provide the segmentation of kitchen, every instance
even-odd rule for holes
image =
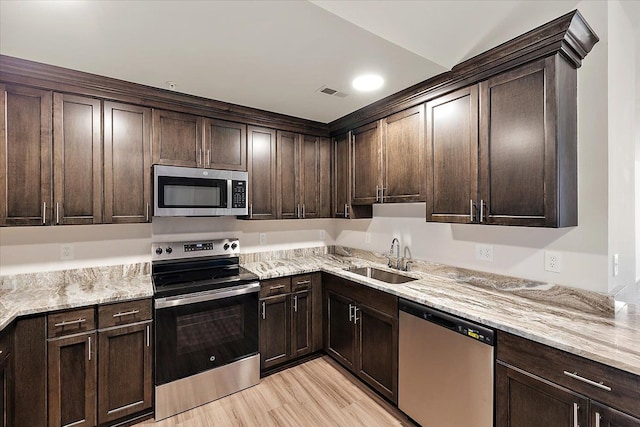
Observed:
[[[593,2],[581,4],[574,3],[534,23],[525,25],[503,39],[498,39],[472,54],[480,53],[564,14],[577,7],[600,39],[578,70],[578,174],[579,226],[566,228],[531,228],[507,226],[490,226],[425,222],[425,202],[394,204],[369,203],[373,211],[362,219],[352,219],[358,212],[345,219],[323,217],[312,219],[278,220],[269,219],[269,212],[254,211],[254,216],[262,215],[267,221],[238,220],[232,217],[208,218],[175,218],[155,217],[151,223],[109,225],[108,220],[101,225],[70,225],[63,227],[2,227],[0,257],[3,276],[45,271],[151,262],[151,243],[236,237],[241,243],[240,259],[245,254],[244,264],[252,263],[248,254],[265,253],[273,259],[286,255],[286,251],[304,248],[319,248],[320,255],[337,246],[387,254],[393,237],[400,238],[402,257],[499,274],[526,278],[534,282],[557,283],[585,290],[617,295],[620,300],[634,301],[626,292],[632,291],[635,283],[633,250],[627,250],[627,235],[618,230],[624,224],[633,224],[633,213],[629,222],[629,209],[612,209],[621,202],[619,188],[628,188],[623,173],[628,162],[616,168],[616,154],[628,161],[628,154],[601,142],[623,139],[616,133],[625,128],[614,123],[625,115],[617,113],[616,108],[624,109],[616,86],[606,83],[620,77],[612,67],[606,75],[607,66],[621,58],[613,46],[628,46],[629,42],[614,44],[613,39],[622,26],[609,23],[602,16],[618,19],[624,5]],[[321,124],[340,118],[359,107],[341,112],[337,98],[315,92],[306,104],[320,104],[324,96],[332,107],[323,109],[334,116],[317,120]],[[303,18],[310,8],[323,19],[317,25],[330,23],[336,32],[344,31],[345,22],[307,3],[298,6]],[[544,270],[545,252],[560,252],[562,256],[560,274]],[[410,77],[391,94],[423,80],[429,75],[422,61],[411,68],[423,67],[419,76]],[[313,133],[299,121],[270,117],[288,124],[288,132],[295,134]],[[254,91],[255,99],[239,100],[236,104],[257,106],[265,110],[275,110],[259,103],[259,92]],[[492,254],[493,261],[476,259],[477,245]],[[608,156],[611,170],[589,166]],[[50,203],[46,209],[48,221],[56,219],[57,207]],[[287,213],[291,217],[304,215],[294,202]],[[612,257],[619,253],[619,274],[614,277]],[[145,205],[140,205],[139,216],[146,220]],[[163,76],[156,85],[162,88],[169,77]],[[373,94],[369,101],[360,101],[364,107],[377,99]],[[603,116],[608,118],[610,126],[600,126]],[[176,109],[165,102],[160,107],[165,110]],[[261,128],[281,128],[275,125],[266,126],[264,117]],[[446,70],[461,61],[462,56],[449,64]],[[334,216],[343,211],[336,202]],[[359,40],[351,33],[347,33],[355,44]],[[179,90],[186,82],[176,79]],[[378,259],[376,263],[386,265],[387,259]],[[3,47],[9,34],[2,33]],[[109,205],[105,192],[104,213]],[[321,81],[312,91],[329,82]],[[103,186],[109,183],[105,173]],[[203,153],[202,162],[210,161]],[[54,60],[40,60],[53,65]],[[247,113],[238,108],[233,113]],[[609,44],[602,42],[608,34]],[[106,99],[119,99],[111,94]],[[296,116],[311,114],[301,111]],[[261,262],[257,255],[252,261]],[[352,89],[339,87],[343,92]],[[218,108],[212,101],[210,108]]]

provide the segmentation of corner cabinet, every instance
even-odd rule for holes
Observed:
[[[326,273],[323,277],[324,285],[323,308],[326,318],[324,332],[325,351],[336,360],[383,396],[397,404],[398,344],[398,297]]]
[[[577,425],[584,427],[640,427],[640,377],[611,367],[503,332],[498,332],[496,378],[496,427],[544,426],[573,427]]]
[[[497,75],[475,85],[437,98],[427,103],[427,221],[551,227],[577,226],[577,73],[575,67],[557,54]]]

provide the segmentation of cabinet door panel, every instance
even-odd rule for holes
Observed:
[[[484,222],[497,224],[546,225],[546,218],[555,218],[556,171],[556,137],[555,126],[551,119],[555,114],[553,69],[546,66],[543,60],[510,72],[502,74],[480,84],[481,121],[480,156],[480,197],[485,203],[484,209],[485,215]]]
[[[99,352],[100,357],[99,370],[99,424],[115,420],[119,418],[151,407],[152,391],[152,384],[151,369],[152,359],[150,329],[150,323],[112,329],[105,331],[99,332]]]
[[[275,219],[277,215],[276,192],[276,133],[273,129],[259,128],[250,126],[248,129],[248,160],[249,182],[248,194],[250,219]]]
[[[92,333],[51,340],[48,344],[48,373],[49,427],[73,424],[73,426],[87,427],[96,425],[96,334]]]
[[[356,336],[354,323],[351,320],[353,301],[349,299],[327,291],[327,322],[326,351],[337,360],[350,369],[355,370],[356,353],[355,340]]]
[[[151,110],[147,108],[109,102],[104,103],[104,121],[105,129],[104,138],[105,168],[105,223],[123,223],[146,222],[151,220],[150,204],[151,196],[151,157],[150,153],[151,125]]]
[[[473,86],[456,91],[426,104],[427,118],[427,221],[468,223],[477,215],[474,206],[477,196],[478,119],[478,86]]]
[[[590,425],[593,427],[640,427],[640,419],[636,418],[597,402],[591,401],[590,404]]]
[[[101,101],[91,98],[55,93],[53,107],[54,119],[53,123],[54,173],[54,220],[56,224],[86,224],[102,222],[102,164],[102,141]]]
[[[319,196],[320,194],[320,178],[319,169],[320,153],[319,149],[320,139],[316,137],[302,135],[301,139],[300,148],[300,170],[299,174],[300,184],[300,193],[301,217],[306,218],[316,218],[320,216]]]
[[[353,131],[353,157],[351,166],[353,171],[351,175],[352,181],[351,185],[352,190],[351,199],[351,204],[372,204],[378,202],[379,200],[380,174],[380,132],[379,123],[377,122],[363,126]]]
[[[47,342],[46,315],[20,319],[16,322],[14,346],[15,386],[14,391],[15,427],[43,427],[47,425]]]
[[[333,216],[339,218],[349,218],[349,213],[350,195],[349,191],[350,157],[349,159],[350,149],[350,136],[347,134],[333,140],[333,155],[334,159],[333,164]]]
[[[425,176],[424,107],[420,105],[388,117],[383,120],[382,125],[383,183],[384,189],[381,194],[384,202],[418,202],[425,201]]]
[[[209,168],[242,171],[247,171],[246,154],[247,143],[246,134],[246,125],[238,123],[209,119],[205,119],[205,166]]]
[[[0,170],[0,225],[38,225],[51,223],[52,188],[51,173],[52,158],[51,145],[52,96],[51,92],[10,85],[0,85]]]
[[[359,361],[358,372],[363,379],[383,395],[392,401],[397,402],[397,383],[398,349],[397,318],[377,311],[363,305],[359,305],[356,316],[356,322],[360,323],[358,340],[359,354]]]
[[[288,360],[290,344],[290,328],[289,295],[280,295],[259,300],[262,312],[260,327],[260,343],[261,369],[265,369],[279,364]]]
[[[319,211],[319,217],[324,218],[332,218],[332,197],[331,160],[332,146],[330,138],[320,138],[319,143],[319,158],[318,162],[319,172],[319,191],[318,195]]]
[[[203,167],[204,163],[203,142],[203,118],[198,116],[162,110],[153,110],[153,164],[160,164],[191,167]]]
[[[514,368],[497,363],[496,368],[496,405],[497,427],[564,427],[577,425],[588,426],[588,400],[584,397],[557,385]],[[577,424],[573,415],[577,412],[578,417]]]
[[[312,296],[310,290],[306,290],[291,294],[292,302],[292,311],[291,334],[292,337],[291,352],[292,357],[299,357],[311,353],[312,349],[313,332],[312,313]]]
[[[279,217],[285,219],[298,218],[300,206],[299,194],[300,182],[298,179],[299,170],[298,163],[298,135],[290,132],[285,132],[277,131],[277,176],[278,182],[277,187],[278,195],[278,207]]]

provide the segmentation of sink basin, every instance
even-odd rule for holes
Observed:
[[[347,271],[366,277],[374,279],[390,284],[398,284],[405,283],[411,281],[417,280],[417,279],[400,274],[395,273],[379,269],[372,267],[354,267],[347,270]]]

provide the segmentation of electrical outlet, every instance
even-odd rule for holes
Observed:
[[[324,240],[325,238],[325,230],[319,230],[319,238],[320,240]]]
[[[619,262],[619,254],[614,254],[613,257],[613,277],[618,276],[619,272],[620,263]]]
[[[545,251],[545,270],[551,272],[560,273],[562,269],[562,257],[561,253],[552,251]]]
[[[264,245],[268,242],[267,241],[266,233],[260,233],[259,236],[259,241],[260,245]]]
[[[365,243],[370,244],[371,242],[371,234],[370,232],[366,232],[365,235]]]
[[[477,244],[476,245],[476,259],[488,262],[493,262],[493,245]]]
[[[63,260],[70,260],[74,259],[74,248],[72,244],[62,244],[60,247],[60,259]]]

